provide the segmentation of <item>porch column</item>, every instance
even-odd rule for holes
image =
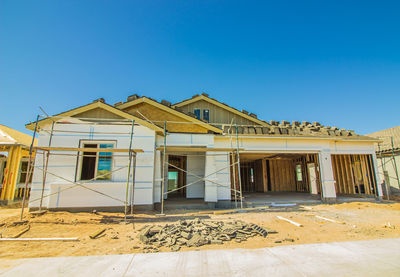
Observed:
[[[217,186],[214,182],[218,181],[217,180],[216,171],[215,152],[206,152],[205,159],[205,194],[204,201],[207,202],[217,202],[218,192]]]
[[[320,168],[321,180],[322,193],[322,197],[324,201],[335,201],[336,199],[336,195],[335,182],[333,172],[331,156],[331,153],[327,151],[323,151],[319,153]]]
[[[161,201],[161,189],[162,175],[161,177],[162,171],[162,155],[161,151],[157,150],[155,152],[155,157],[154,178],[153,182],[154,186],[153,197],[153,202],[156,203],[160,203]]]

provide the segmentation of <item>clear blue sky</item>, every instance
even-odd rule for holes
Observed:
[[[318,121],[325,125],[353,129],[362,134],[399,125],[400,83],[400,1],[232,1],[171,1],[104,1],[64,0],[34,1],[0,0],[0,123],[26,132],[24,124],[35,119],[41,105],[49,114],[55,114],[90,102],[103,96],[110,104],[126,99],[128,95],[135,93],[176,102],[198,93],[205,92],[225,103],[255,113],[264,120]]]

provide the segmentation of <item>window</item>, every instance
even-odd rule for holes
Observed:
[[[174,190],[178,188],[178,172],[176,171],[169,171],[168,174],[168,191],[170,191]]]
[[[194,109],[194,114],[197,119],[200,119],[200,109]]]
[[[301,164],[297,164],[299,165],[296,165],[296,171],[297,181],[299,182],[303,181],[302,174],[302,168]]]
[[[208,109],[204,109],[203,112],[203,120],[207,121],[208,123],[209,121],[209,110]]]
[[[111,180],[112,162],[112,152],[83,152],[83,156],[81,162],[81,180],[88,180],[92,179],[96,176],[98,177],[97,180]],[[89,148],[112,149],[114,146],[114,144],[106,143],[84,143],[83,146],[85,148]]]
[[[19,178],[19,179],[18,183],[22,183],[25,184],[28,173],[28,161],[22,161],[20,165]],[[30,179],[28,183],[31,183],[32,179],[32,175],[31,173]]]

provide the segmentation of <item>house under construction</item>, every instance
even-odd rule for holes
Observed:
[[[109,105],[102,99],[77,108],[27,124],[27,128],[39,134],[32,188],[29,203],[29,208],[70,209],[116,209],[151,208],[160,204],[162,213],[165,205],[179,200],[207,205],[211,207],[241,207],[253,199],[273,199],[274,195],[286,195],[289,200],[292,196],[334,201],[337,197],[350,196],[382,197],[382,189],[378,174],[374,145],[377,139],[359,135],[352,131],[309,122],[265,121],[244,110],[240,111],[204,94],[174,104],[136,95],[128,96],[127,101]]]

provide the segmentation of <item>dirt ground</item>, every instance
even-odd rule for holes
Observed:
[[[167,211],[167,215],[163,217],[156,216],[157,212],[135,213],[134,220],[128,219],[129,223],[124,222],[123,213],[86,213],[48,212],[44,215],[36,216],[26,212],[24,218],[28,222],[22,225],[12,226],[12,223],[19,220],[20,208],[0,207],[0,235],[4,238],[12,237],[29,225],[31,229],[20,237],[23,238],[78,237],[80,241],[25,241],[21,242],[11,241],[0,241],[0,258],[5,259],[64,256],[119,254],[144,252],[143,246],[137,237],[139,231],[145,224],[157,224],[162,225],[184,219],[200,218],[231,221],[240,220],[278,231],[276,234],[269,234],[266,238],[258,236],[250,238],[244,242],[229,241],[221,245],[207,245],[199,247],[182,247],[180,251],[212,249],[254,248],[269,247],[292,244],[300,244],[356,240],[363,240],[385,238],[400,238],[400,203],[396,202],[373,203],[367,202],[353,202],[343,204],[282,207],[275,207],[255,209],[249,209],[239,212],[233,210],[217,211],[189,211],[183,210]],[[105,232],[95,240],[88,236],[103,228],[107,228]],[[278,215],[304,225],[299,227],[277,218]],[[338,221],[333,223],[315,216],[319,216]],[[160,248],[160,251],[170,251],[170,248]]]

